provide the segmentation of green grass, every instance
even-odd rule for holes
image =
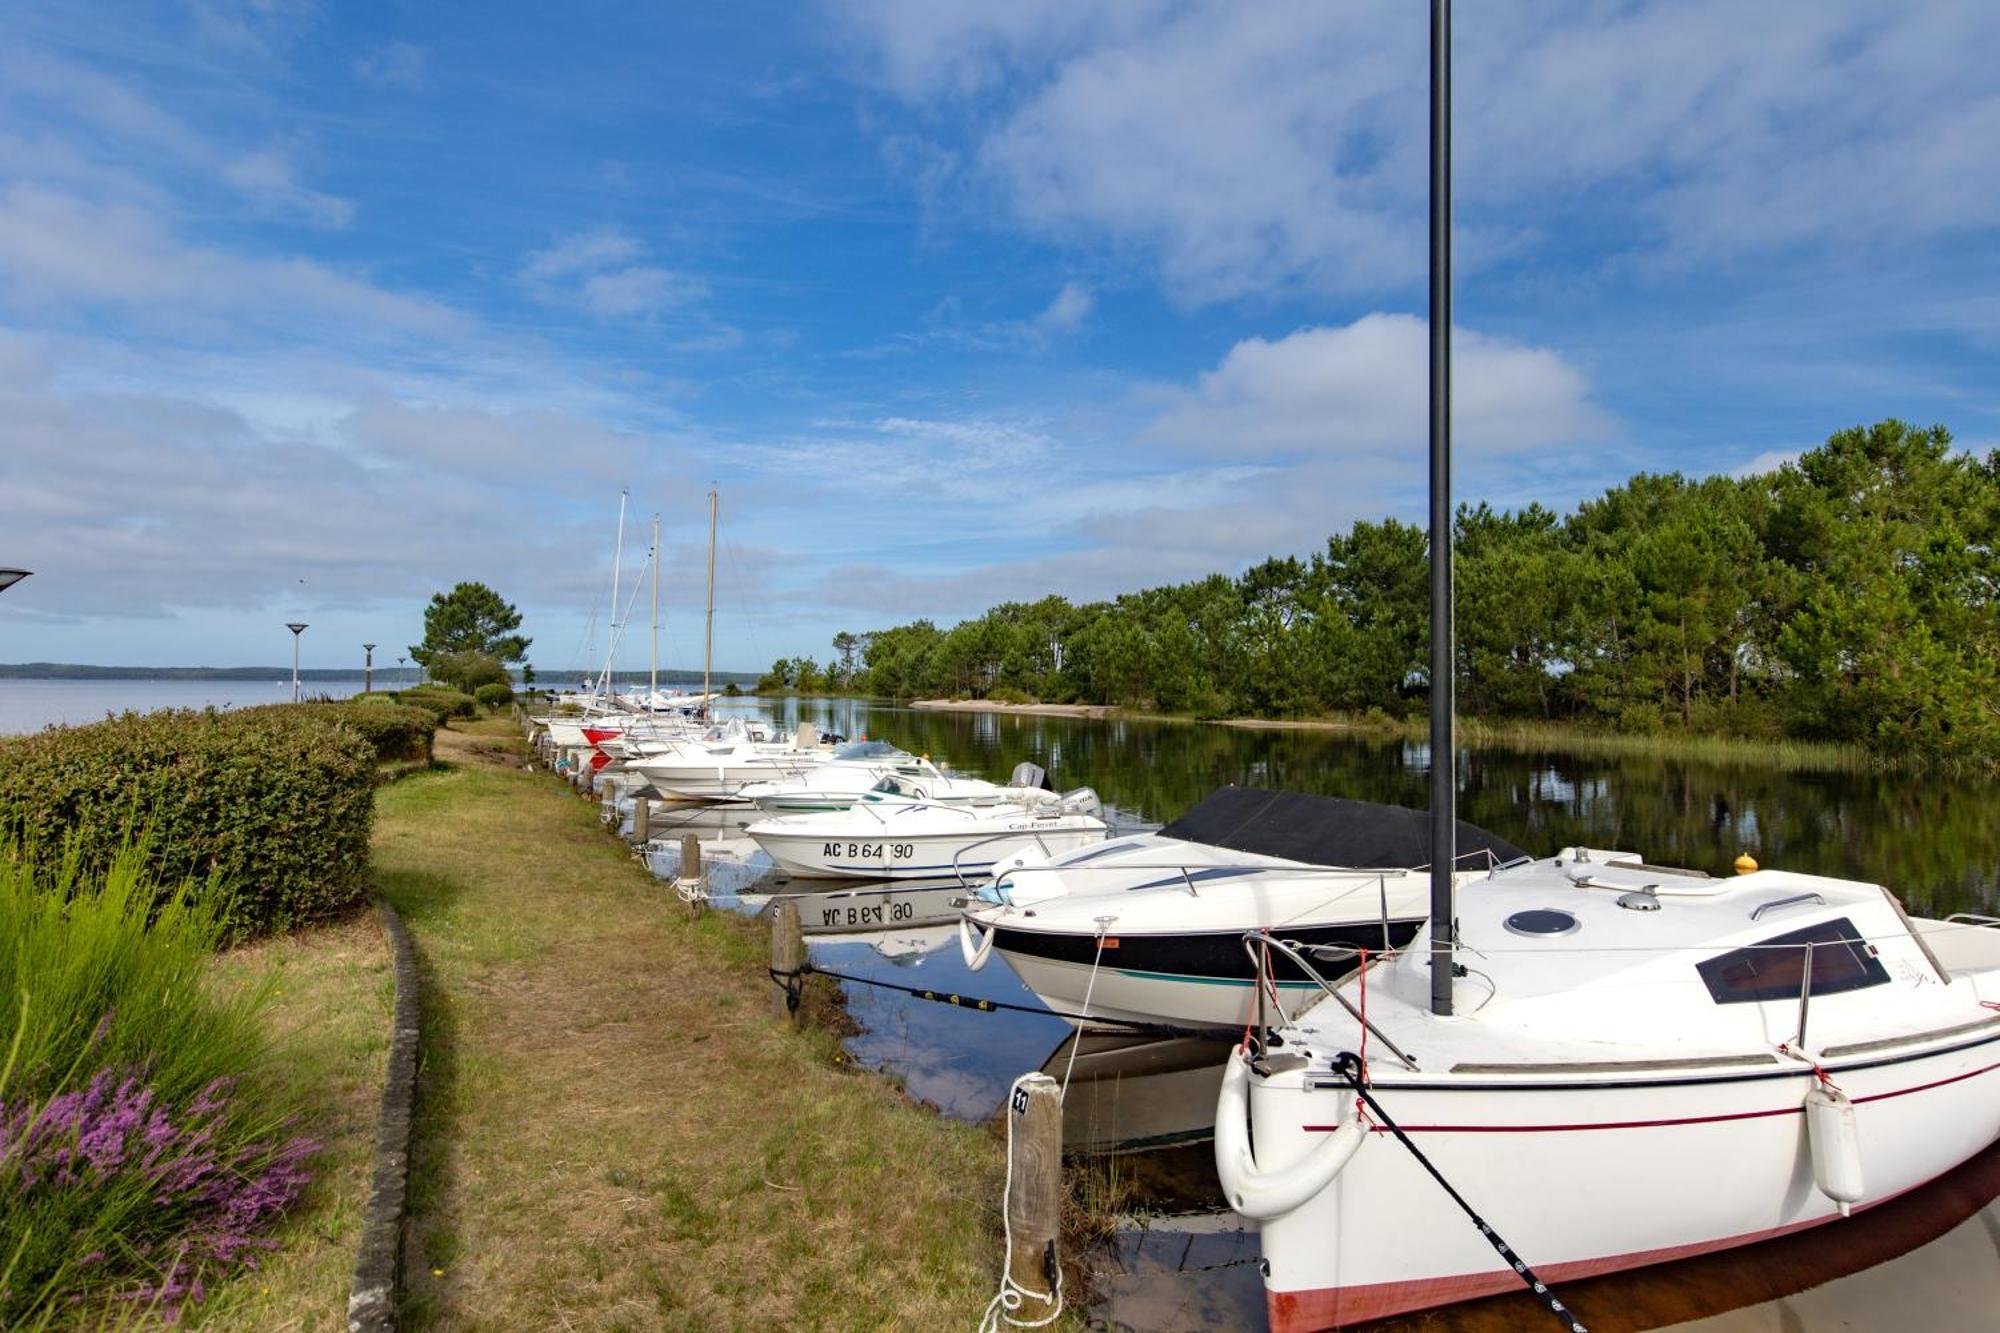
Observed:
[[[838,1039],[825,1032],[791,1033],[772,1018],[765,932],[725,912],[690,918],[565,785],[520,770],[504,718],[441,733],[437,753],[453,767],[409,778],[380,794],[375,851],[380,882],[411,926],[425,971],[424,1067],[414,1166],[409,1326],[417,1329],[940,1328],[974,1324],[996,1282],[1003,1150],[988,1133],[914,1108],[884,1080],[842,1067]]]

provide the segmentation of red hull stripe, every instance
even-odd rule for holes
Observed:
[[[1492,1125],[1404,1124],[1401,1128],[1410,1133],[1524,1133],[1643,1129],[1703,1124],[1803,1114],[1803,1105],[1754,1111],[1694,1117],[1635,1121],[1520,1125]],[[1928,1090],[1976,1077],[2000,1068],[2000,1061],[1979,1069],[1916,1086],[1852,1099],[1856,1105],[1890,1099]],[[1314,1124],[1302,1126],[1304,1132],[1334,1132],[1339,1125]],[[1388,1132],[1384,1126],[1370,1126],[1374,1133]],[[1530,1086],[1518,1091],[1533,1091]]]
[[[1522,1278],[1508,1270],[1332,1288],[1266,1292],[1269,1333],[1309,1333],[1522,1289]],[[1839,1219],[1838,1213],[1733,1236],[1606,1257],[1534,1266],[1545,1283],[1565,1282],[1688,1258],[1780,1237]],[[1901,1196],[1907,1189],[1853,1209],[1858,1214]]]

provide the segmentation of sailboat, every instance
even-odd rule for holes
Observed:
[[[1994,918],[1913,919],[1882,885],[1744,866],[1733,878],[1648,864],[1633,849],[1566,848],[1556,856],[1502,867],[1454,893],[1449,441],[1449,1],[1432,0],[1431,546],[1431,914],[1408,947],[1319,986],[1311,1006],[1274,997],[1271,1018],[1231,1053],[1217,1097],[1216,1171],[1230,1207],[1260,1225],[1269,1326],[1278,1333],[1330,1328],[1527,1286],[1569,1328],[1584,1327],[1549,1284],[1727,1248],[1845,1219],[1950,1171],[2000,1138],[2000,931]],[[1245,950],[1319,974],[1352,964],[1353,952],[1292,945],[1281,930],[1245,937]]]

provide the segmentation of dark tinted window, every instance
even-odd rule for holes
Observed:
[[[1808,943],[1812,945],[1811,993],[1816,996],[1851,991],[1888,982],[1887,973],[1876,958],[1873,947],[1858,939],[1858,933],[1847,918],[1839,918],[1775,937],[1759,945],[1725,954],[1696,965],[1715,1002],[1730,1003],[1796,998],[1801,992]]]

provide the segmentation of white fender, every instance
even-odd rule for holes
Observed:
[[[1854,1105],[1843,1093],[1823,1083],[1816,1083],[1806,1095],[1804,1106],[1808,1139],[1816,1188],[1838,1204],[1843,1217],[1849,1214],[1851,1205],[1864,1197],[1864,1180]]]
[[[959,939],[962,955],[968,968],[973,971],[980,971],[987,962],[998,931],[990,927],[982,932],[968,917],[961,916],[959,923]],[[980,936],[978,943],[974,943],[975,935]]]
[[[1349,1118],[1295,1166],[1268,1173],[1258,1168],[1249,1140],[1249,1068],[1246,1053],[1239,1047],[1229,1056],[1217,1104],[1214,1143],[1217,1170],[1226,1200],[1236,1213],[1257,1221],[1269,1221],[1297,1209],[1333,1182],[1368,1135],[1358,1118]]]

